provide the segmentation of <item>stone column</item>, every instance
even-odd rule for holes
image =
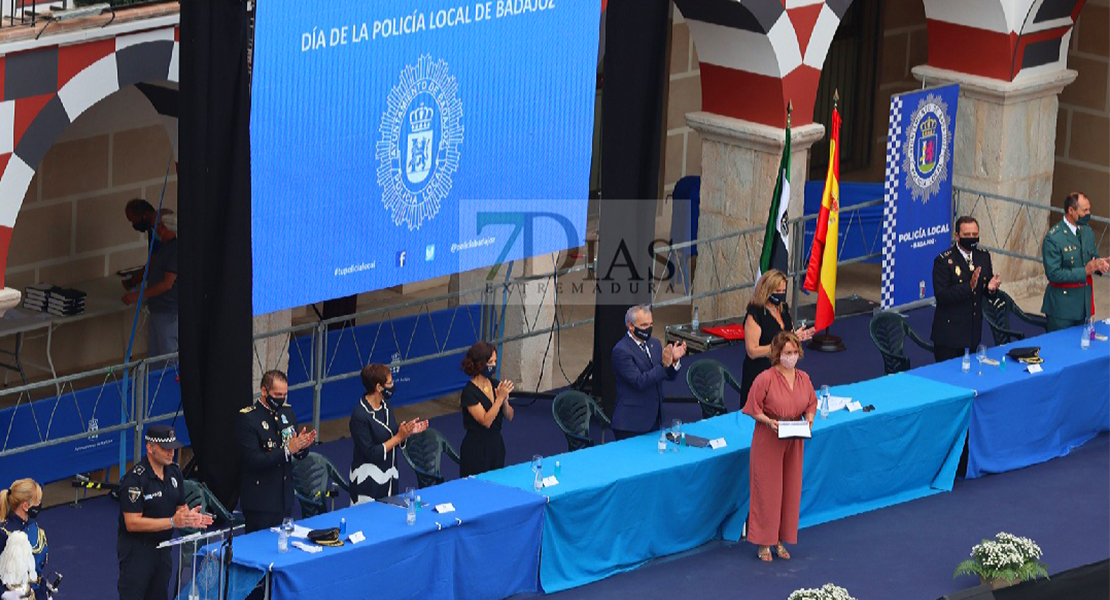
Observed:
[[[535,278],[536,275],[551,273],[557,266],[558,253],[517,261],[513,279],[518,281],[510,286],[506,304],[504,338],[550,328],[554,321],[556,294],[554,277]],[[552,388],[552,376],[554,363],[557,359],[556,337],[544,333],[504,344],[499,357],[502,378],[513,380],[519,389],[530,391],[545,391]],[[501,286],[495,286],[496,291],[495,306],[501,306]],[[524,273],[518,273],[522,266]]]
[[[785,129],[705,112],[686,114],[687,124],[698,133],[702,142],[702,181],[698,239],[704,239],[766,224],[784,144]],[[764,234],[762,230],[751,234],[718,242],[698,244],[698,264],[693,283],[693,295],[755,280]],[[791,188],[789,211],[791,218],[801,216],[804,210],[804,183],[808,174],[809,147],[824,137],[825,127],[819,124],[807,124],[792,129]],[[702,321],[744,315],[752,290],[746,289],[694,301]]]
[[[289,362],[289,335],[277,335],[253,342],[252,371],[253,390],[257,390],[260,384],[262,375],[265,371],[277,369],[287,373]],[[255,336],[268,332],[287,328],[291,326],[292,311],[287,309],[253,317],[253,331]]]
[[[1059,93],[1078,76],[1075,70],[1062,69],[1042,74],[1022,76],[1011,82],[972,75],[925,65],[912,68],[913,75],[930,86],[954,83],[960,84],[960,103],[957,115],[953,162],[953,184],[957,187],[1032,202],[1045,207],[1061,204],[1054,196],[1066,191],[1052,189],[1055,160],[1058,102]],[[979,221],[981,244],[1037,257],[1045,231],[1058,218],[1049,218],[1049,211],[969,194],[955,193],[954,200],[959,199],[958,212],[971,215]],[[1005,289],[1016,298],[1041,293],[1045,284],[1043,267],[1036,262],[996,254],[992,258],[993,271],[1001,277]]]

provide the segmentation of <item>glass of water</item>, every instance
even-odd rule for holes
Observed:
[[[982,371],[983,364],[987,359],[987,350],[985,345],[979,344],[977,351],[977,360],[979,364],[979,368],[978,375],[981,376],[983,375],[983,369]]]

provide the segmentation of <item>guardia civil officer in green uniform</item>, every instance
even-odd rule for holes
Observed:
[[[171,574],[171,552],[169,548],[157,549],[158,544],[172,538],[174,528],[205,528],[213,522],[212,517],[200,512],[199,507],[191,510],[185,505],[184,478],[180,469],[174,462],[174,451],[181,446],[172,427],[152,424],[146,431],[145,438],[147,455],[121,478],[119,492],[120,515],[117,542],[117,552],[119,563],[118,591],[120,600],[167,600]]]
[[[243,463],[240,503],[245,520],[245,531],[250,532],[265,529],[279,525],[285,517],[291,516],[294,499],[292,460],[304,457],[315,440],[316,432],[302,428],[298,434],[295,413],[287,402],[288,389],[287,378],[283,372],[274,370],[264,373],[261,382],[261,398],[251,406],[241,410],[235,425],[235,432],[242,455]]]
[[[1094,315],[1093,294],[1093,276],[1110,271],[1110,261],[1098,257],[1094,234],[1088,224],[1090,220],[1090,201],[1084,193],[1072,192],[1064,200],[1064,218],[1049,230],[1045,236],[1042,247],[1043,264],[1049,284],[1044,293],[1042,311],[1047,318],[1047,331],[1053,331],[1082,324]]]

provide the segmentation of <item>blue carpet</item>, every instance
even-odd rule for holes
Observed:
[[[1013,476],[1021,481],[1012,488],[1018,499],[1037,503],[1025,510],[1020,503],[1009,506],[1007,494],[985,495],[948,494],[827,524],[802,533],[802,543],[790,564],[778,562],[765,568],[751,560],[751,547],[711,549],[692,558],[680,558],[567,593],[591,593],[594,588],[605,589],[608,597],[629,595],[633,592],[610,585],[662,569],[676,586],[702,580],[714,583],[706,591],[721,589],[721,573],[728,573],[728,588],[764,571],[785,582],[771,595],[760,594],[752,597],[783,598],[795,587],[791,573],[820,574],[811,582],[808,574],[802,585],[824,583],[840,572],[855,572],[836,561],[890,561],[884,569],[863,569],[853,580],[834,578],[840,582],[871,581],[926,580],[937,586],[951,580],[951,556],[961,557],[979,537],[993,535],[1002,525],[1046,543],[1049,535],[1058,536],[1062,557],[1092,555],[1086,562],[1067,561],[1072,567],[1106,557],[1107,506],[1106,447],[1104,435],[1101,442],[1101,471],[1079,474],[1064,466],[1071,456],[1012,474],[985,478],[980,488],[975,482],[958,482],[957,491],[988,489]],[[115,551],[118,504],[106,497],[84,502],[80,507],[62,506],[43,511],[39,519],[50,537],[50,567],[64,574],[68,598],[113,597],[118,570]],[[801,363],[816,385],[852,383],[882,376],[882,360],[868,335],[869,314],[837,320],[832,332],[842,337],[849,351],[832,354],[808,352]],[[532,403],[516,402],[516,418],[503,429],[509,465],[526,461],[534,454],[549,455],[567,451],[565,439],[551,417],[551,401],[541,399]],[[1058,535],[1042,524],[1070,521],[1076,515],[1091,516],[1086,533],[1102,532],[1099,554],[1079,542],[1069,543],[1064,528]],[[683,366],[706,357],[721,361],[739,380],[743,361],[742,345],[688,357]],[[349,467],[353,444],[349,437],[315,447],[345,472]],[[464,434],[459,412],[434,419],[432,423],[457,448]],[[700,420],[697,404],[668,403],[664,407],[664,419]],[[912,328],[927,338],[932,317],[931,307],[907,312]],[[961,523],[973,512],[992,525],[981,530],[962,526],[947,534],[944,524],[954,518]],[[1059,464],[1061,484],[1043,484],[1022,474],[1041,471],[1055,474]],[[667,396],[690,396],[683,374],[664,388]],[[932,356],[907,342],[907,353],[915,367],[932,361]],[[898,510],[931,502],[921,515],[903,522]],[[829,529],[843,543],[819,545],[813,537]],[[408,465],[399,465],[402,489],[416,484]],[[914,546],[931,537],[946,543],[934,559],[929,544]],[[662,595],[659,578],[643,584],[642,593]],[[445,457],[442,470],[448,479],[458,478],[458,467]],[[726,388],[726,407],[739,409],[738,393]],[[858,598],[890,598],[889,594],[862,595]],[[1056,510],[1049,498],[1072,510]],[[1021,322],[1019,332],[1037,333]],[[336,503],[338,508],[349,505],[345,496]],[[694,568],[701,564],[714,565],[704,572]],[[1037,525],[1037,530],[1021,529],[1020,524]],[[685,565],[682,571],[671,571],[673,564]],[[625,584],[639,590],[636,578]],[[1052,569],[1063,568],[1048,556]],[[1088,504],[1078,508],[1075,503],[1085,498]],[[887,550],[898,547],[901,557]],[[953,583],[949,591],[962,587]],[[86,590],[103,590],[89,595]]]

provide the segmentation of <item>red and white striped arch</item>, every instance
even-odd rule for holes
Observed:
[[[794,102],[793,124],[800,125],[812,123],[814,102],[823,65],[837,27],[853,0],[676,0],[676,5],[686,19],[697,49],[700,64],[703,111],[778,127],[785,126],[787,103]]]
[[[174,25],[124,33],[101,39],[41,46],[0,56],[0,287],[2,287],[12,232],[28,188],[43,157],[66,128],[91,106],[124,87],[151,82],[176,83],[178,79],[179,29]],[[164,87],[144,89],[140,88],[163,115],[169,116],[167,106],[173,103],[154,99],[163,95],[159,90],[174,91]]]
[[[1086,0],[924,0],[928,27],[929,66],[1006,81],[1066,68],[1067,49],[1073,27]]]

